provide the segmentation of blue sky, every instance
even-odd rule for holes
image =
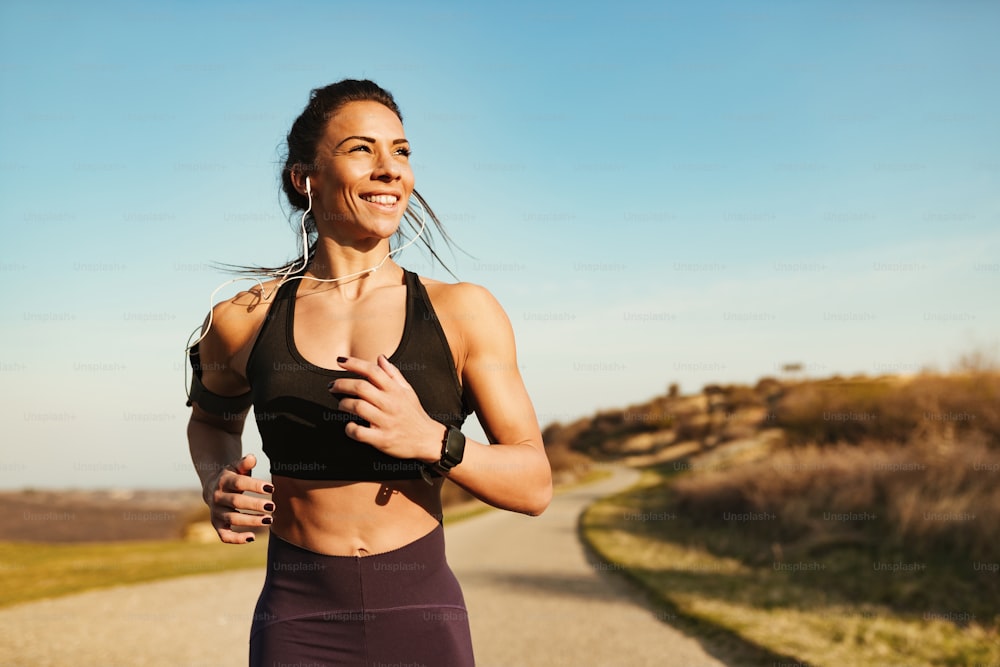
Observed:
[[[0,487],[193,486],[186,449],[183,344],[209,308],[209,294],[226,277],[208,262],[275,264],[293,256],[296,240],[278,189],[279,144],[313,88],[347,77],[370,77],[394,93],[403,111],[417,183],[465,254],[446,255],[459,278],[487,286],[507,309],[519,341],[519,362],[543,425],[646,400],[676,381],[686,393],[713,382],[752,382],[797,361],[813,376],[947,369],[965,352],[998,350],[1000,271],[1000,48],[995,38],[1000,6],[985,2],[576,3],[570,7],[517,3],[460,9],[448,3],[390,3],[341,9],[334,3],[244,2],[81,5],[7,1],[0,9],[0,213],[4,228],[0,275],[11,289],[0,319],[0,415],[6,428]],[[408,250],[399,262],[427,276],[448,278],[419,252]],[[245,436],[246,450],[261,451],[252,421]]]

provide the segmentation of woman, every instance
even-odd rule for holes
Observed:
[[[251,665],[304,664],[342,665],[381,664],[472,665],[473,655],[462,593],[444,558],[440,489],[445,476],[492,506],[533,515],[543,512],[552,497],[551,475],[534,411],[517,369],[511,324],[494,298],[480,286],[419,278],[391,261],[390,244],[415,190],[401,114],[390,94],[370,81],[346,80],[312,92],[310,102],[289,132],[282,190],[313,228],[315,243],[280,277],[214,306],[201,341],[190,350],[195,371],[190,399],[193,410],[188,430],[191,453],[219,539],[232,545],[253,542],[252,528],[269,525],[268,569],[251,628]],[[242,455],[240,438],[251,402],[271,468],[271,484],[251,476],[256,458]],[[493,446],[466,440],[459,429],[469,411],[475,411]]]

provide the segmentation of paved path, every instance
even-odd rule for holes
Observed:
[[[623,582],[588,563],[577,537],[576,524],[579,513],[590,501],[631,484],[636,473],[621,469],[610,479],[558,495],[542,517],[528,517],[506,512],[491,512],[446,528],[447,556],[461,583],[468,604],[478,667],[621,666],[716,666],[724,664],[706,654],[697,642],[680,634],[643,606]],[[230,573],[201,575],[91,592],[0,609],[0,664],[13,667],[228,667],[245,666],[249,620],[264,576],[263,570],[247,570]]]
[[[699,644],[661,621],[621,579],[588,562],[576,531],[579,514],[590,502],[631,485],[639,476],[634,470],[618,469],[611,479],[559,494],[541,517],[529,517],[507,512],[495,512],[449,528],[446,537],[448,560],[462,585],[469,611],[478,667],[644,667],[704,667],[724,665],[704,652]]]

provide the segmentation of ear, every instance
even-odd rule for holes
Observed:
[[[305,174],[297,167],[293,167],[290,173],[290,178],[293,185],[298,192],[304,196],[308,196],[306,180],[309,178],[310,183],[315,191],[315,179],[310,177]]]

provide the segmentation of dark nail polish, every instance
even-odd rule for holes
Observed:
[[[264,506],[264,511],[272,511],[276,508],[275,507],[273,503],[266,503]]]
[[[273,485],[269,484],[264,484],[263,489],[264,493],[273,493],[274,489]]]
[[[337,357],[337,362],[339,363],[343,363],[347,361],[348,360],[347,357],[339,356],[341,357]]]
[[[332,381],[328,383],[328,389],[332,389],[333,387],[334,381]]]
[[[255,537],[251,536],[247,538],[247,543],[253,542]]]
[[[273,518],[268,516],[262,519],[262,524],[267,525],[271,524],[273,520]]]

